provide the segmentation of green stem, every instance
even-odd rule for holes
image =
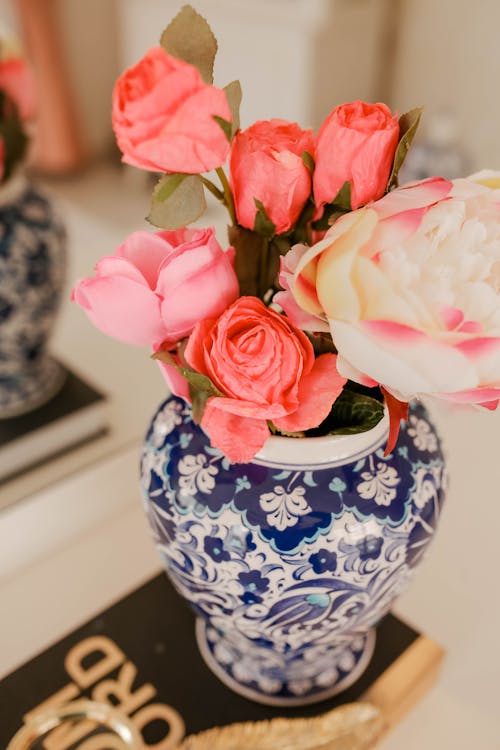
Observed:
[[[227,208],[233,225],[236,226],[237,224],[236,216],[233,198],[230,186],[226,175],[222,167],[216,168],[216,172],[220,180],[223,187],[224,193],[225,203]]]
[[[260,258],[259,278],[258,282],[259,296],[263,299],[268,288],[267,281],[268,270],[269,254],[269,242],[267,238],[263,237],[262,240],[263,243]]]
[[[202,175],[200,175],[202,181],[204,186],[214,195],[216,199],[226,205],[225,196],[223,192],[210,180]]]

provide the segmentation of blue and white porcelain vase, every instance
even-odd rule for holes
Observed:
[[[64,372],[60,365],[48,354],[47,345],[58,312],[66,274],[66,238],[64,228],[54,212],[50,201],[21,174],[15,174],[0,189],[0,418],[8,418],[33,410],[53,397],[63,384]]]
[[[438,437],[423,406],[414,407],[392,455],[384,456],[388,427],[386,418],[372,430],[361,434],[300,439],[272,436],[250,464],[231,464],[193,421],[190,408],[181,400],[172,396],[160,407],[147,434],[142,455],[142,481],[147,515],[168,574],[179,593],[191,604],[197,616],[196,634],[201,652],[210,669],[229,687],[250,699],[272,705],[303,705],[328,698],[351,685],[364,672],[373,652],[376,635],[374,627],[405,587],[431,540],[438,521],[446,487],[445,467]]]

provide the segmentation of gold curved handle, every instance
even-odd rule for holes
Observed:
[[[41,711],[33,715],[23,727],[17,732],[8,745],[7,750],[30,750],[35,742],[51,731],[65,722],[80,719],[89,719],[99,723],[104,727],[112,731],[114,735],[109,734],[97,736],[84,741],[80,746],[81,750],[100,750],[105,748],[111,750],[142,750],[144,746],[140,734],[130,719],[115,708],[104,703],[83,699]],[[106,744],[100,744],[105,738]]]

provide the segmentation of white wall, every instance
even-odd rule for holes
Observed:
[[[221,86],[238,77],[243,87],[242,126],[246,127],[256,120],[277,117],[298,121],[304,126],[317,126],[334,105],[357,98],[373,99],[378,96],[379,73],[378,57],[385,0],[250,0],[192,0],[193,6],[208,19],[219,42],[215,71],[215,83]],[[124,65],[130,65],[139,59],[149,47],[157,43],[162,30],[184,4],[182,0],[121,0],[118,5],[121,27],[121,58]]]
[[[425,104],[427,114],[445,109],[455,113],[462,143],[470,156],[472,170],[487,166],[500,169],[500,0],[481,0],[474,2],[470,0],[392,0],[401,4],[399,40],[393,71],[392,92],[392,103],[402,111],[417,104]]]

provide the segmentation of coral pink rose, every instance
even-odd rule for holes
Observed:
[[[205,83],[195,67],[170,55],[160,46],[149,50],[136,65],[126,70],[118,79],[114,89],[112,114],[114,130],[119,148],[123,153],[123,162],[152,171],[191,173],[202,173],[221,166],[226,160],[229,150],[229,141],[214,117],[214,115],[231,122],[232,116],[224,91]]]
[[[4,91],[8,98],[14,102],[18,110],[21,120],[26,121],[33,119],[36,113],[36,91],[35,82],[31,70],[23,58],[13,57],[0,60],[0,91]]]
[[[357,100],[351,103],[342,105],[334,109],[320,127],[316,142],[316,166],[313,179],[314,197],[318,209],[333,201],[344,183],[349,181],[351,185],[351,204],[354,209],[381,197],[385,192],[390,174],[399,137],[399,125],[397,115],[392,115],[388,107],[383,103],[371,104]]]
[[[267,121],[258,121],[246,130],[238,132],[233,142],[230,159],[231,184],[233,192],[238,223],[245,228],[253,229],[257,210],[255,199],[262,202],[269,218],[275,224],[277,234],[288,231],[296,222],[311,192],[311,175],[302,158],[305,151],[312,155],[315,151],[312,130],[302,130],[297,124],[278,119]]]
[[[304,254],[297,267],[293,290],[299,304],[310,312],[324,315],[329,322],[333,339],[338,351],[338,368],[343,375],[368,385],[380,384],[403,402],[420,393],[462,403],[477,403],[492,409],[497,405],[500,392],[500,173],[483,173],[470,178],[450,182],[437,178],[399,188],[369,207],[347,214],[335,223],[322,241]]]
[[[155,233],[135,232],[115,251],[115,255],[102,258],[96,266],[96,275],[78,282],[71,298],[83,307],[89,318],[104,333],[129,344],[160,346],[165,350],[189,335],[198,321],[218,315],[237,298],[239,290],[237,278],[233,268],[234,252],[231,248],[225,253],[216,240],[213,228],[205,229],[185,229]]]
[[[326,417],[346,381],[337,372],[335,354],[324,354],[315,359],[312,346],[306,335],[294,326],[283,316],[268,308],[256,297],[241,297],[218,318],[200,322],[195,328],[188,342],[185,352],[186,361],[197,371],[207,376],[223,395],[208,399],[201,425],[209,434],[212,444],[221,449],[233,462],[245,462],[250,460],[264,444],[270,433],[267,420],[272,421],[277,428],[288,432],[301,431],[318,426]]]

